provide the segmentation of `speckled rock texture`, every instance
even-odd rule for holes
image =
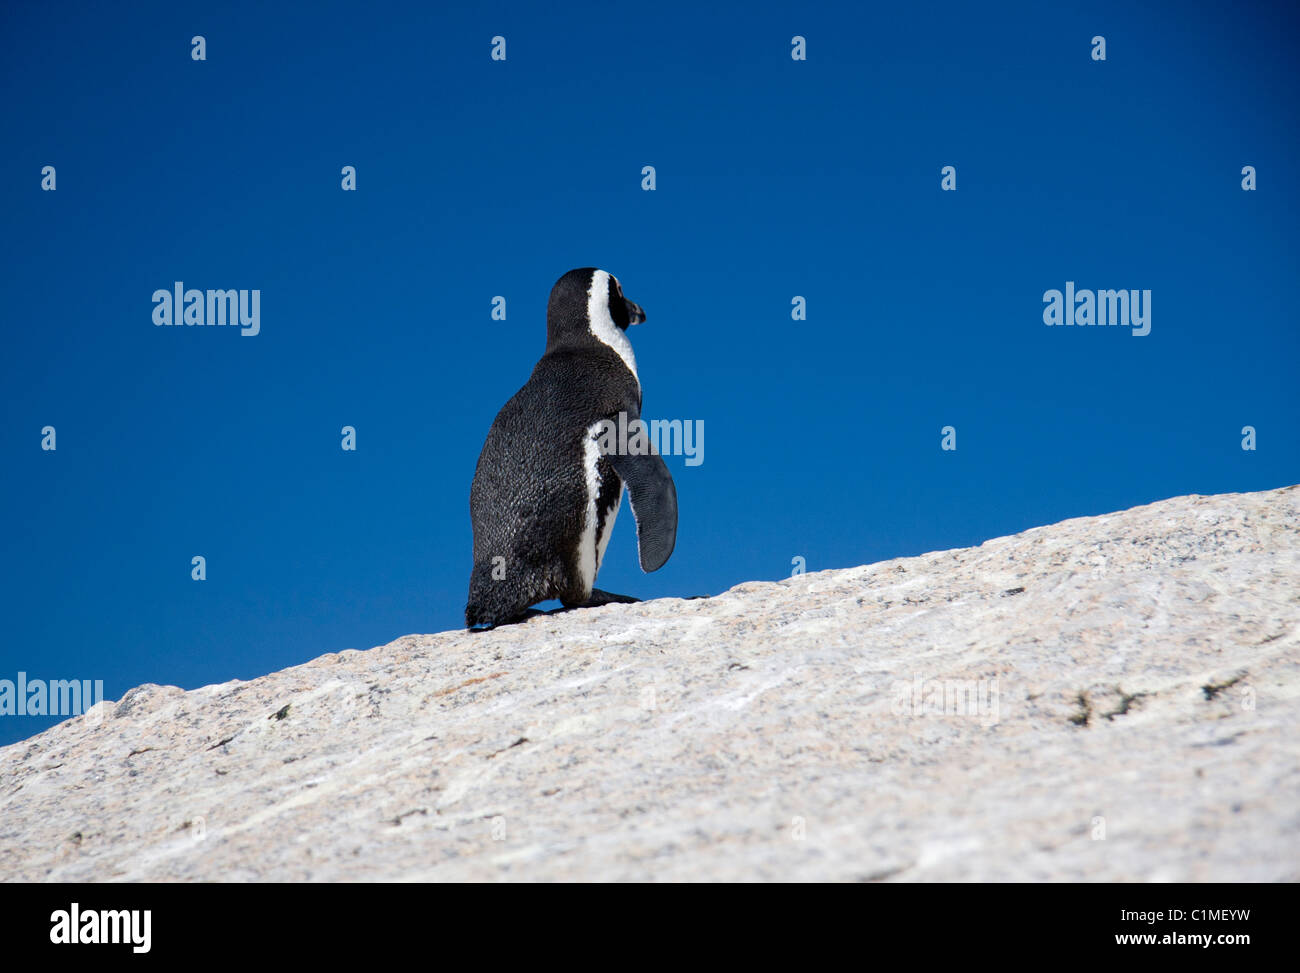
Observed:
[[[410,635],[369,651],[341,651],[262,678],[189,690],[147,684],[0,753],[0,876],[7,880],[873,880],[1300,881],[1300,487],[1258,493],[1186,497],[1035,529],[969,548],[737,587],[708,601],[667,599],[545,616],[483,634]]]

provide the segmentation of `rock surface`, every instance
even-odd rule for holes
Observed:
[[[1177,498],[1111,515],[1066,521],[964,549],[738,587],[706,601],[668,599],[546,616],[491,632],[408,636],[369,651],[342,651],[262,678],[195,689],[145,685],[0,753],[0,877],[9,880],[1300,880],[1300,487],[1259,493]]]

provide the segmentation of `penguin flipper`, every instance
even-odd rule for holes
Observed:
[[[633,454],[609,453],[607,457],[617,473],[627,486],[637,527],[638,549],[641,568],[648,573],[658,570],[669,558],[674,551],[678,517],[675,485],[668,469],[661,456],[655,453]]]

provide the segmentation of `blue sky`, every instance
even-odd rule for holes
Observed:
[[[568,268],[595,265],[615,273],[649,320],[632,332],[648,416],[704,421],[704,464],[669,458],[681,503],[677,550],[659,573],[639,571],[632,517],[620,518],[598,585],[643,597],[718,593],[741,581],[787,577],[797,555],[814,571],[963,546],[1040,525],[1184,494],[1260,490],[1300,482],[1300,347],[1293,305],[1298,251],[1296,15],[1271,4],[889,4],[473,5],[317,3],[291,14],[256,4],[74,5],[6,3],[2,17],[4,254],[3,607],[0,678],[103,679],[110,699],[145,681],[192,686],[264,674],[343,648],[368,648],[406,634],[461,627],[470,561],[469,483],[494,413],[526,379],[544,344],[547,291]],[[153,326],[151,294],[180,280],[190,287],[261,289],[261,333]],[[1152,330],[1045,327],[1042,293],[1066,284],[1152,291]],[[0,744],[31,736],[54,719],[0,718]],[[357,192],[340,190],[342,166],[357,167]],[[956,166],[957,192],[940,191],[943,165]],[[1258,190],[1241,190],[1241,166],[1256,166]],[[339,448],[343,425],[357,428],[357,452]],[[641,191],[641,166],[656,166],[657,190]],[[957,428],[957,451],[940,450],[942,426]],[[192,556],[207,558],[207,581],[190,580]],[[790,59],[793,35],[807,37],[807,61]],[[490,320],[493,296],[507,297],[507,321]],[[190,60],[194,34],[206,37],[207,61]],[[57,190],[40,190],[44,165],[57,167]],[[1241,450],[1242,426],[1257,428],[1258,449]],[[40,449],[43,426],[57,428],[57,451]],[[488,57],[495,34],[506,36],[506,61]],[[793,296],[807,298],[808,320],[791,320]],[[1090,38],[1106,37],[1106,61],[1091,60]]]

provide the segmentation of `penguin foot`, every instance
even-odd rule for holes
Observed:
[[[554,609],[548,614],[557,614],[580,608],[593,608],[615,603],[622,604],[638,603],[642,601],[636,597],[607,592],[600,589],[593,588],[590,595],[584,602],[562,602],[562,607]]]
[[[520,623],[534,617],[550,614],[539,609],[530,608],[517,615],[498,622],[477,622],[471,625],[467,625],[467,630],[472,633],[479,633],[491,631],[500,626]]]
[[[639,603],[640,599],[630,596],[606,592],[602,590],[593,588],[590,597],[580,607],[597,607],[613,603],[620,603],[624,604]]]

